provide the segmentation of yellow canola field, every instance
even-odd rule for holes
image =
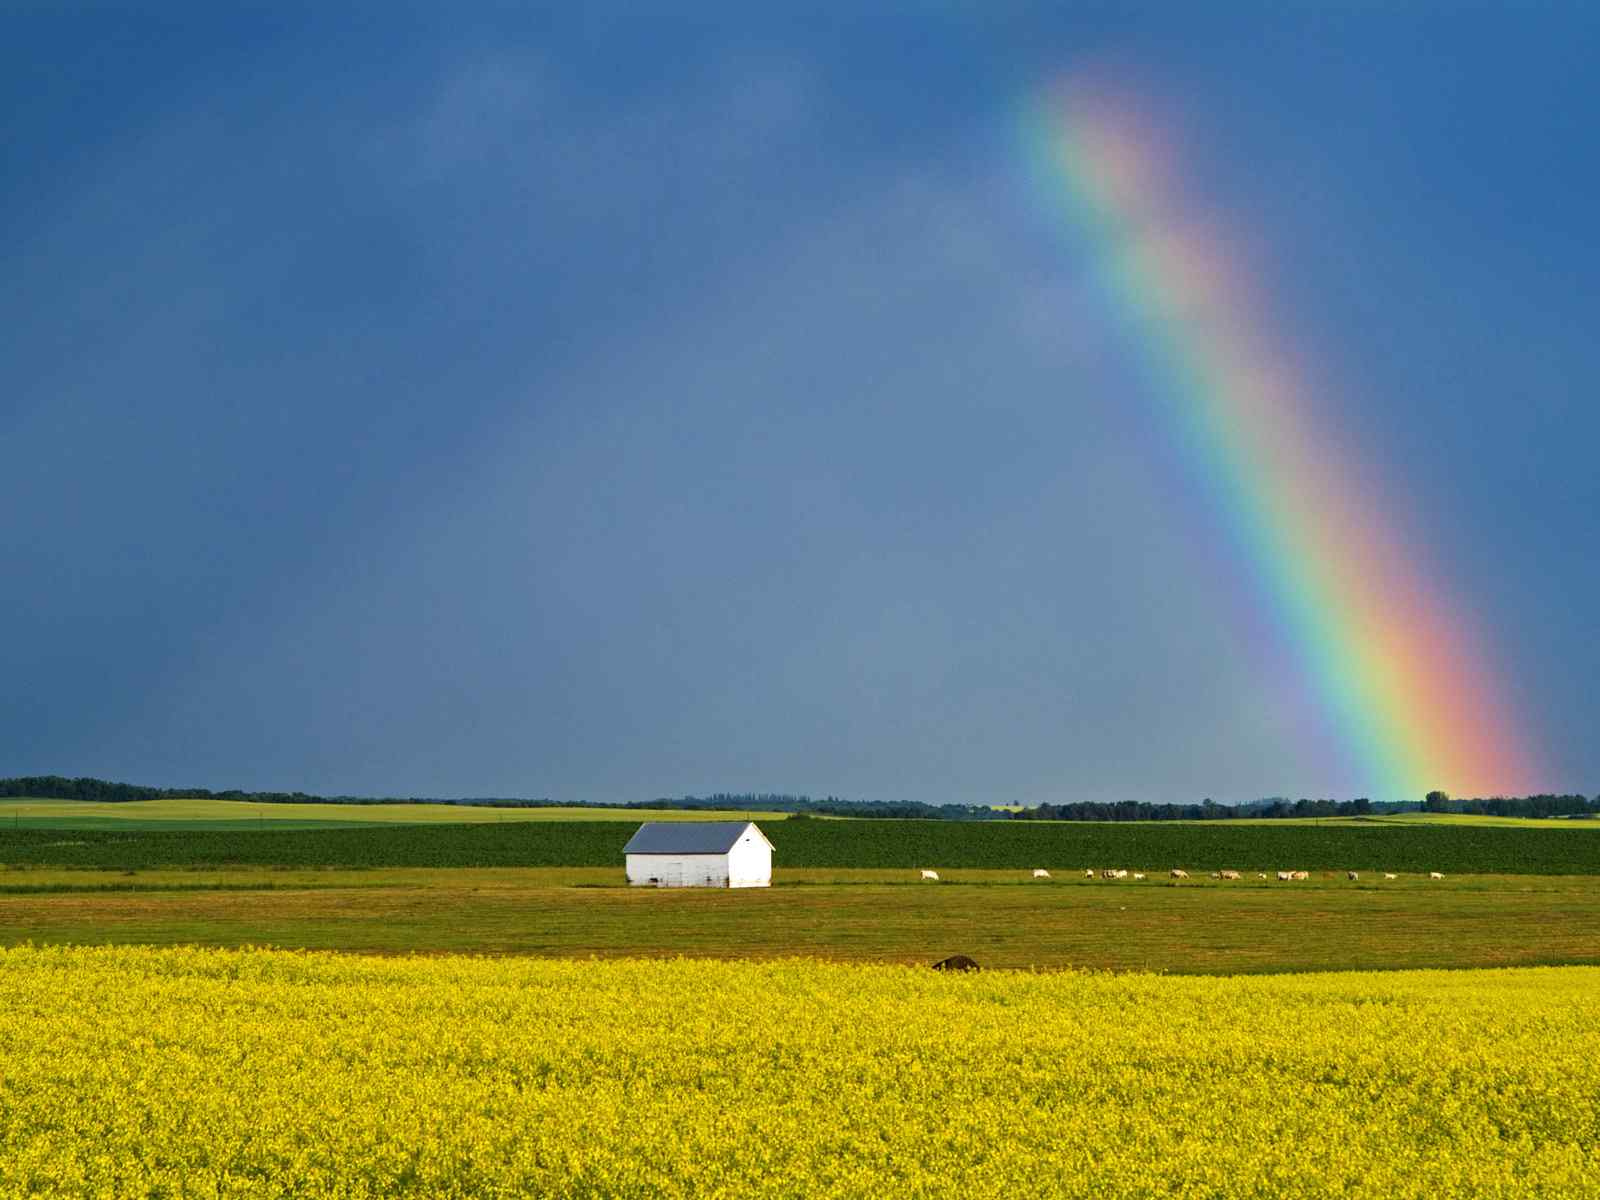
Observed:
[[[1600,968],[1222,978],[1002,973],[950,976],[915,968],[784,963],[356,958],[321,953],[126,948],[20,948],[0,951],[0,1194],[46,1196],[1198,1196],[1362,1194],[1381,1196],[1600,1196]]]

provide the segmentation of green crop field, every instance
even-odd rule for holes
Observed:
[[[767,821],[783,820],[785,813],[741,810],[711,811],[561,807],[510,807],[412,803],[378,804],[272,803],[210,799],[168,799],[107,803],[73,800],[0,798],[0,829],[111,830],[149,829],[156,830],[316,829],[361,827],[371,824],[497,824],[528,821],[608,821],[756,819]]]
[[[1557,830],[1426,824],[1063,823],[864,820],[764,821],[764,829],[775,845],[777,868],[1101,868],[1217,870],[1345,869],[1492,874],[1600,874],[1600,838]],[[130,869],[243,865],[306,867],[616,866],[634,822],[533,820],[461,824],[374,824],[345,828],[113,829],[48,830],[0,826],[0,863]]]
[[[770,832],[781,862],[820,867],[846,866],[1004,868],[1050,867],[1213,870],[1342,869],[1492,873],[1600,873],[1600,840],[1556,831],[1463,825],[1358,823],[1348,824],[1208,822],[1191,823],[1011,822],[960,824],[924,821],[821,822],[793,821]]]

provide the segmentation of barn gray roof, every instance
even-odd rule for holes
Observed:
[[[735,845],[744,832],[752,823],[748,821],[667,821],[643,823],[625,847],[623,853],[640,854],[708,854],[725,853]]]

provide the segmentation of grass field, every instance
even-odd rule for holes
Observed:
[[[0,798],[0,829],[103,830],[200,830],[358,828],[371,824],[493,824],[530,821],[613,821],[746,819],[768,821],[784,820],[788,813],[736,810],[703,811],[553,807],[506,808],[477,805],[266,803],[209,799],[168,799],[111,803],[50,799]]]
[[[1281,883],[1031,881],[1015,872],[952,871],[944,884],[922,884],[900,872],[823,869],[785,872],[785,883],[768,890],[657,890],[620,887],[619,870],[561,868],[358,871],[273,870],[97,872],[35,869],[0,871],[0,943],[264,945],[391,954],[460,952],[552,956],[696,956],[769,959],[801,955],[843,961],[910,963],[966,952],[987,966],[1223,973],[1600,963],[1600,877],[1476,877],[1351,883],[1341,878]]]
[[[1392,1197],[1600,1195],[1600,971],[1592,968],[1205,979],[1080,973],[943,975],[933,971],[808,963],[610,962],[375,959],[251,951],[30,949],[0,952],[0,1192],[9,1195],[305,1196],[1013,1197],[1366,1195]]]

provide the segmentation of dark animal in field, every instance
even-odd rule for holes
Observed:
[[[944,971],[975,971],[980,969],[979,964],[969,956],[959,954],[950,956],[932,964],[932,969]]]

